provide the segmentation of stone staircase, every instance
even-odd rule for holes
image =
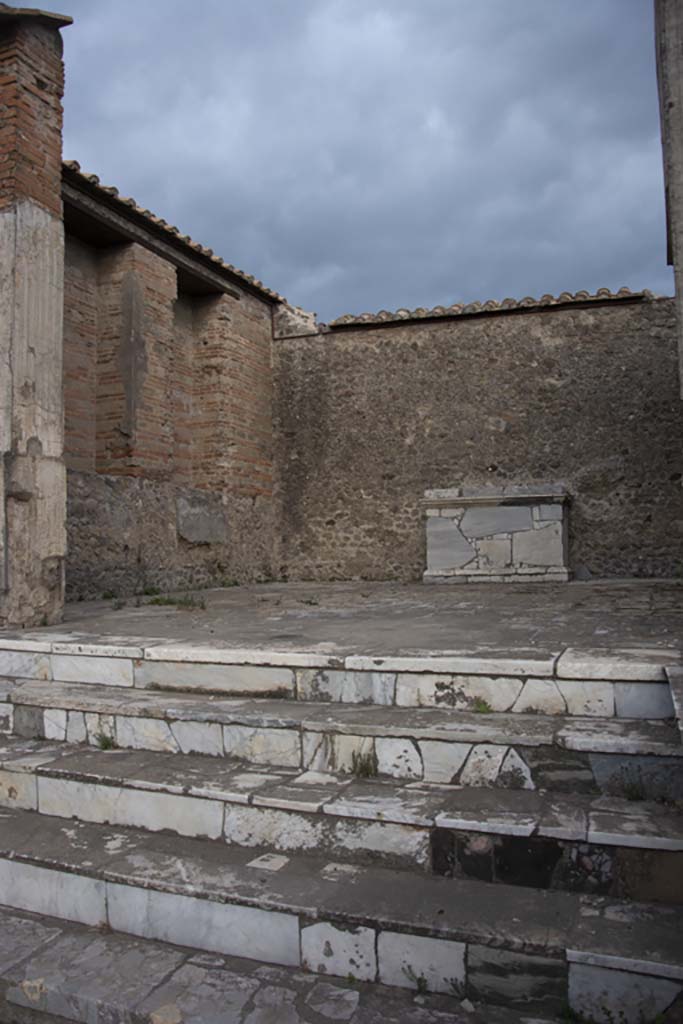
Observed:
[[[517,1020],[520,1015],[639,1024],[664,1019],[683,991],[683,815],[683,747],[678,723],[680,660],[674,651],[479,652],[435,657],[335,657],[314,651],[300,653],[23,636],[0,639],[0,723],[0,902],[12,922],[59,919],[59,928],[107,927],[110,940],[156,951],[184,946],[182,971],[208,957],[252,987],[254,970],[287,971],[300,1015],[273,1019],[307,1020],[304,994],[323,977],[342,1020],[377,1020],[373,993],[383,992],[400,1021]],[[11,1021],[36,1008],[55,1014],[62,995],[50,985],[31,1005],[29,978],[4,977]],[[130,1018],[161,1023],[189,1020],[175,1004],[171,1016]],[[267,1019],[246,1002],[234,1021]],[[224,958],[247,957],[251,965],[239,970]]]

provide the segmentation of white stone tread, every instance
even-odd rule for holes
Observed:
[[[273,768],[258,770],[246,762],[220,762],[203,755],[178,756],[146,751],[110,750],[8,738],[0,744],[0,806],[39,810],[48,815],[125,825],[142,824],[155,831],[166,827],[185,835],[228,836],[229,820],[239,832],[246,806],[290,813],[291,829],[305,816],[316,815],[429,829],[436,827],[489,834],[552,837],[565,840],[648,849],[683,851],[683,813],[657,803],[587,795],[570,796],[544,791],[464,788],[456,786],[357,778],[349,775]],[[284,823],[286,819],[279,813],[276,821]]]
[[[0,815],[0,903],[19,909],[52,914],[89,924],[108,923],[115,929],[178,943],[186,927],[213,939],[208,919],[222,907],[259,909],[258,921],[244,922],[241,953],[261,959],[262,944],[296,958],[273,962],[298,963],[299,949],[287,952],[291,927],[306,929],[310,922],[333,922],[361,933],[400,932],[459,943],[472,943],[564,959],[566,953],[616,968],[637,962],[639,973],[683,980],[683,948],[680,942],[680,907],[622,902],[608,898],[500,885],[408,873],[376,866],[341,866],[311,854],[279,858],[278,870],[263,866],[251,851],[178,836],[63,820],[22,811],[1,810]],[[159,895],[187,898],[187,911],[195,910],[199,918],[189,919],[177,899],[159,900]]]
[[[108,686],[65,684],[30,680],[18,682],[9,695],[11,705],[80,711],[88,713],[154,720],[207,723],[357,736],[402,737],[424,740],[443,740],[451,743],[490,744],[537,747],[552,744],[574,750],[604,753],[663,754],[673,757],[683,757],[683,751],[676,723],[662,720],[600,719],[560,715],[467,712],[448,708],[407,708],[349,704],[345,705],[274,699],[231,699],[183,694],[123,691]]]

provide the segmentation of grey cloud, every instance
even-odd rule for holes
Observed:
[[[64,33],[67,70],[65,153],[233,262],[326,320],[344,312],[624,285],[667,293],[673,288],[665,259],[663,194],[650,4],[647,0],[478,0],[198,0],[192,6],[178,0],[64,0],[59,6],[76,20]]]

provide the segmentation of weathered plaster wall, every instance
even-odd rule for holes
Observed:
[[[580,576],[673,576],[683,568],[683,512],[681,494],[683,408],[678,399],[673,299],[649,301],[454,318],[450,320],[335,331],[275,342],[278,490],[282,529],[278,563],[280,572],[289,578],[419,579],[425,566],[424,531],[419,502],[425,488],[511,483],[565,482],[571,496],[569,565]]]
[[[270,576],[274,534],[272,508],[271,321],[269,304],[245,292],[239,299],[224,294],[191,295],[179,290],[175,267],[138,244],[95,247],[67,235],[64,320],[65,352],[64,380],[68,487],[67,597],[93,597],[111,591],[123,595],[151,586],[163,588],[202,584],[221,579],[253,580]]]

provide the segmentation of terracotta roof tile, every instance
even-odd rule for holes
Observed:
[[[513,310],[540,308],[573,304],[598,303],[617,300],[654,298],[653,294],[646,290],[634,292],[624,287],[613,293],[608,288],[600,288],[594,294],[584,290],[575,293],[563,292],[556,297],[546,293],[538,299],[530,296],[520,299],[506,298],[501,301],[489,300],[485,302],[457,303],[447,306],[438,305],[432,308],[419,307],[412,310],[401,308],[394,312],[383,310],[377,313],[347,314],[337,318],[327,326],[331,328],[369,324],[378,324],[421,319],[434,319],[454,316],[497,313]]]
[[[239,279],[276,302],[285,302],[286,300],[276,292],[268,288],[252,275],[248,274],[225,262],[211,250],[194,241],[187,235],[182,235],[177,227],[168,223],[148,210],[139,206],[133,198],[121,196],[117,188],[113,186],[102,185],[97,175],[84,173],[77,161],[63,161],[63,167],[69,175],[88,185],[109,200],[115,200],[116,204],[128,208],[157,228],[172,236],[175,243],[182,243],[190,249],[215,263],[217,267],[227,272],[233,277]]]

